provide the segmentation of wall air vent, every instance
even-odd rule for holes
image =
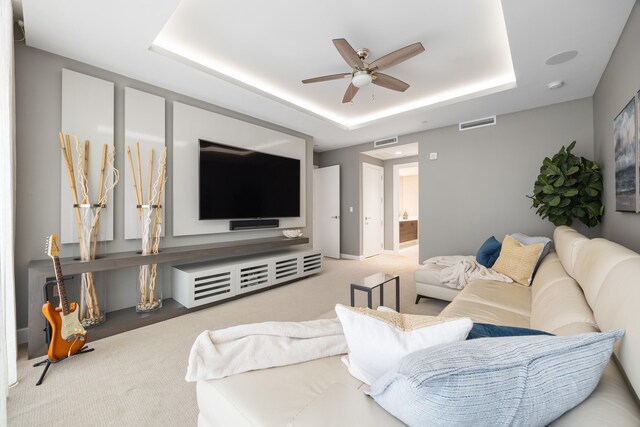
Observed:
[[[496,115],[480,119],[464,122],[459,123],[459,131],[463,131],[468,130],[475,128],[489,126],[496,124]]]
[[[379,147],[383,147],[388,145],[392,145],[398,143],[398,138],[396,135],[395,137],[391,137],[374,141],[374,147],[378,148]]]

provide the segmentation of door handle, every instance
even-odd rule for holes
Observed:
[[[337,216],[332,216],[329,218],[335,219],[339,219],[339,216],[335,215]]]
[[[369,220],[373,218],[371,217],[364,217],[365,220]]]

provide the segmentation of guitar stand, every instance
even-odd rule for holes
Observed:
[[[48,370],[51,365],[57,363],[61,362],[68,359],[70,357],[67,357],[56,360],[51,360],[48,358],[33,365],[33,367],[37,367],[45,365],[44,371],[42,373],[36,385],[37,386],[41,385]],[[78,351],[71,356],[72,357],[78,355],[83,354],[94,351],[94,348],[89,348],[85,345]]]

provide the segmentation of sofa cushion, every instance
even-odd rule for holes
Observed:
[[[550,425],[554,427],[607,427],[640,426],[640,408],[629,391],[628,386],[615,363],[612,359],[605,369],[599,383],[591,395],[577,407],[569,411]]]
[[[339,304],[336,307],[336,312],[341,322],[349,349],[348,365],[349,371],[354,377],[368,384],[372,383],[390,369],[406,354],[435,345],[465,340],[474,323],[468,318],[451,318],[405,314],[398,313],[392,310],[373,310],[368,308],[350,307]]]
[[[573,265],[577,257],[581,245],[589,241],[589,239],[575,230],[567,226],[559,226],[554,231],[553,238],[554,246],[564,269],[570,276],[574,277],[573,269]]]
[[[287,426],[302,409],[306,407],[334,384],[342,383],[358,389],[363,383],[352,377],[341,362],[339,355],[293,365],[247,372],[217,380],[197,381],[197,396],[201,417],[207,420],[209,425],[242,427],[269,426]]]
[[[442,269],[446,268],[446,266],[442,265],[428,263],[420,266],[415,270],[414,274],[414,278],[415,282],[436,285],[441,285],[440,274]]]
[[[603,330],[608,330],[616,328],[625,328],[626,332],[625,336],[614,349],[618,359],[637,396],[640,396],[640,263],[640,256],[635,256],[617,264],[605,278],[598,294],[594,309],[594,315],[598,325]]]
[[[474,280],[467,285],[459,295],[456,301],[467,301],[484,304],[488,306],[510,311],[529,318],[531,309],[531,288],[513,283],[507,283],[488,280]]]
[[[608,240],[598,238],[590,240],[581,246],[579,254],[574,263],[574,272],[573,276],[580,285],[590,306],[595,308],[598,295],[606,277],[615,266],[625,260],[635,258],[640,258],[640,255],[623,246]]]
[[[386,411],[362,391],[344,384],[336,383],[326,390],[312,402],[301,411],[287,427],[348,426],[387,427],[400,427],[405,425]]]
[[[578,323],[586,323],[596,326],[592,311],[588,304],[580,287],[576,281],[567,274],[560,263],[559,259],[555,253],[550,253],[541,264],[537,275],[532,284],[532,297],[530,321],[532,328],[541,329],[550,332],[569,324]]]
[[[525,285],[530,285],[532,278],[534,269],[544,248],[544,244],[540,243],[525,246],[508,235],[506,235],[502,243],[502,247],[500,255],[493,266],[493,270],[509,277],[518,283]]]
[[[519,425],[543,426],[553,421],[588,397],[596,387],[610,357],[614,342],[625,332],[618,330],[605,333],[596,333],[565,337],[535,336],[479,339],[436,346],[413,353],[402,359],[396,368],[374,383],[369,393],[380,405],[392,414],[411,426],[435,426],[472,425],[476,426]]]
[[[530,327],[530,321],[528,316],[515,312],[505,308],[500,308],[481,302],[477,302],[470,300],[463,300],[458,297],[440,313],[441,316],[450,317],[462,317],[466,316],[470,318],[475,322],[527,328]]]
[[[476,254],[476,258],[477,262],[487,268],[491,268],[497,259],[500,254],[502,244],[494,236],[490,236],[481,246],[478,250]]]

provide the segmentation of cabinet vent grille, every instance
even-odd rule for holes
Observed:
[[[232,280],[231,272],[221,272],[221,273],[200,277],[194,278],[194,300],[199,300],[231,292]]]
[[[263,285],[268,283],[269,277],[268,264],[264,264],[256,265],[249,267],[245,267],[239,270],[239,284],[240,289],[244,289],[256,287]]]
[[[297,276],[298,272],[298,261],[297,257],[292,257],[292,258],[276,261],[275,266],[275,276],[276,282],[284,281],[289,277]]]
[[[321,253],[316,253],[314,254],[306,255],[303,259],[303,272],[306,273],[322,269],[322,257]]]

